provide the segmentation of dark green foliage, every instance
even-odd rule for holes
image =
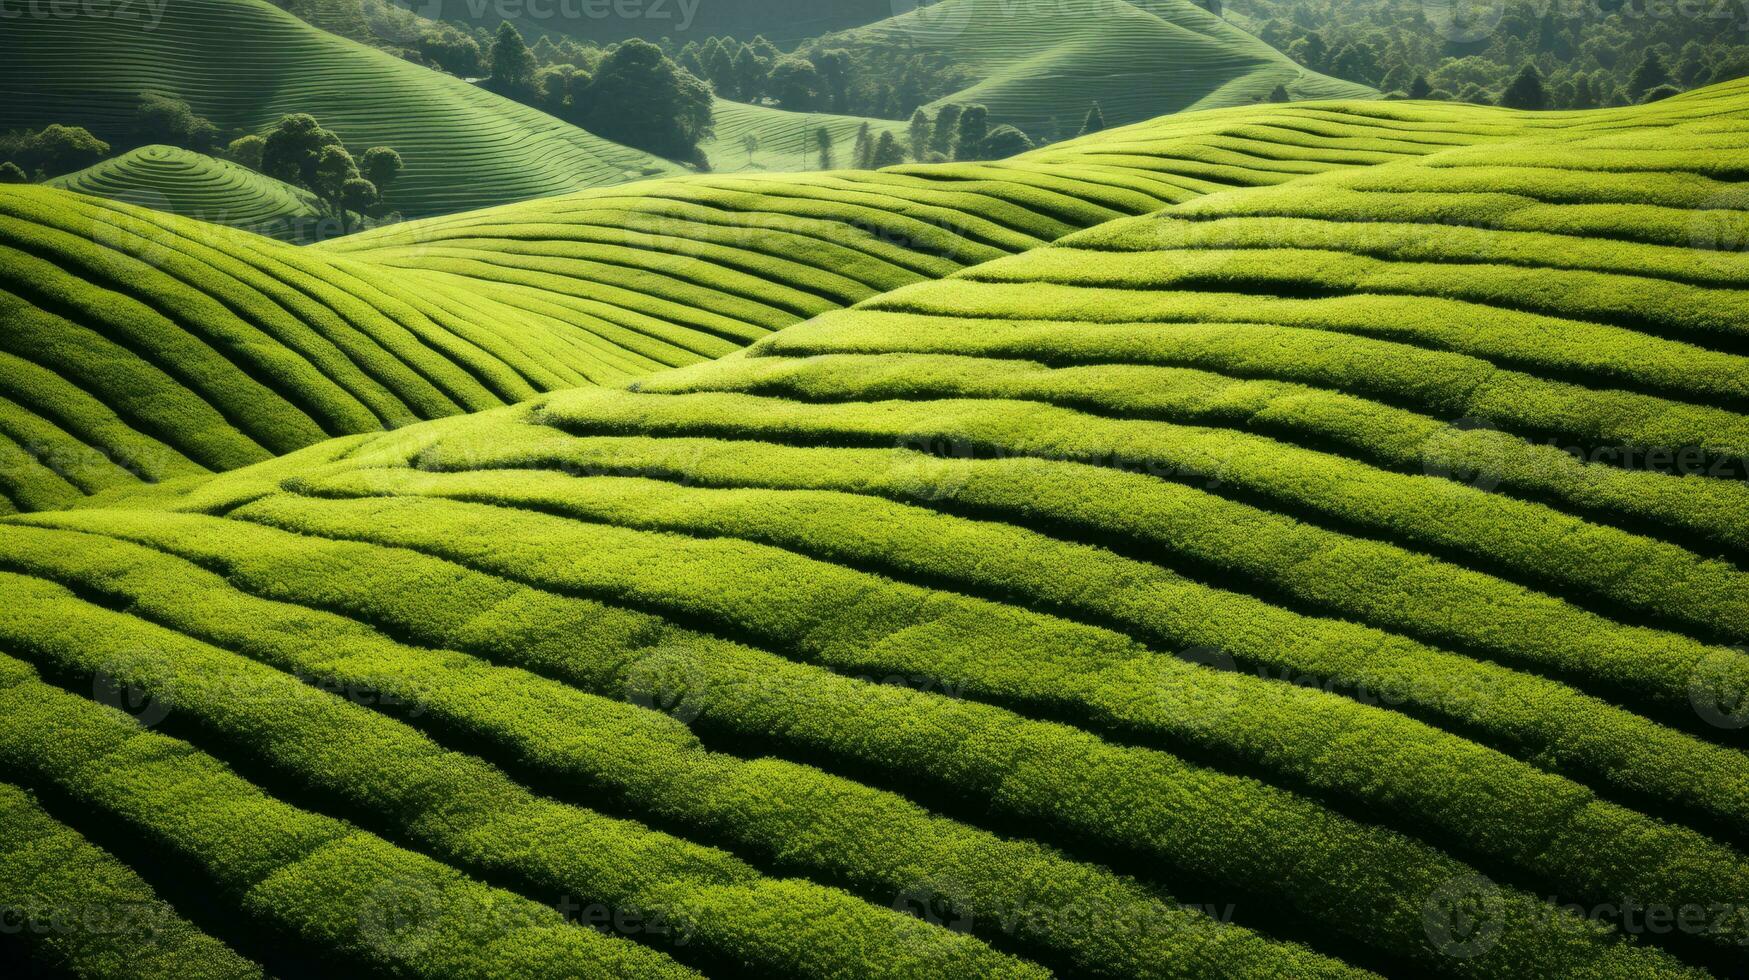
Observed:
[[[1639,100],[1648,92],[1671,81],[1670,71],[1658,49],[1652,48],[1645,52],[1629,79],[1626,88],[1631,99]]]
[[[872,169],[874,155],[874,142],[871,132],[871,127],[869,123],[865,122],[858,127],[853,148],[853,165],[858,169]]]
[[[965,108],[958,120],[958,133],[954,144],[953,159],[960,161],[982,160],[985,140],[989,134],[988,122],[989,114],[986,107],[974,104]]]
[[[1542,74],[1549,109],[1580,109],[1639,102],[1647,91],[1667,83],[1688,89],[1749,74],[1749,41],[1731,25],[1729,5],[1679,10],[1646,8],[1644,4],[1607,0],[1582,16],[1555,3],[1389,0],[1349,3],[1306,4],[1291,0],[1247,0],[1245,8],[1259,37],[1310,68],[1356,78],[1355,70],[1388,91],[1403,89],[1412,98],[1433,98],[1434,92],[1457,93],[1445,97],[1480,103],[1509,87],[1526,64],[1535,65]],[[1358,61],[1344,56],[1364,43],[1376,54],[1377,74],[1367,74]],[[1412,89],[1416,77],[1427,79],[1425,93]]]
[[[818,164],[820,170],[831,170],[836,168],[836,164],[834,140],[831,131],[824,126],[815,131],[815,144],[818,155]]]
[[[870,169],[880,169],[898,165],[904,162],[904,152],[896,137],[889,131],[883,131],[873,148],[870,164]]]
[[[597,135],[674,159],[688,161],[698,158],[698,144],[713,133],[712,97],[709,87],[674,63],[654,44],[633,39],[618,46],[603,59],[578,110],[584,125]]]
[[[269,176],[300,186],[315,190],[318,182],[317,170],[318,163],[326,149],[343,145],[338,135],[322,127],[309,113],[284,116],[279,123],[267,136],[263,147],[260,169]]]
[[[766,84],[766,93],[779,107],[793,111],[805,112],[817,108],[824,88],[824,80],[812,61],[792,56],[779,59],[771,69]]]
[[[16,164],[10,161],[0,161],[0,183],[13,184],[23,184],[29,181],[28,175]]]
[[[521,101],[527,101],[534,96],[536,61],[519,31],[507,21],[500,24],[491,51],[491,75],[489,83],[496,92]]]
[[[979,155],[979,159],[999,160],[1018,155],[1034,148],[1034,143],[1026,134],[1015,127],[1004,124],[993,128],[986,137]]]
[[[486,73],[486,60],[478,43],[471,37],[447,25],[439,24],[419,37],[418,50],[428,63],[442,70],[462,78],[478,78]]]
[[[1524,110],[1542,110],[1548,107],[1548,97],[1543,85],[1541,74],[1534,65],[1526,65],[1501,95],[1499,104],[1508,108]]]
[[[266,146],[266,140],[261,136],[250,134],[232,141],[226,147],[225,156],[232,161],[253,170],[263,171]]]
[[[27,173],[54,177],[90,166],[109,154],[111,146],[82,127],[52,124],[35,133],[22,133],[8,143],[13,162]]]
[[[957,141],[960,119],[964,110],[963,106],[956,104],[948,104],[940,109],[935,118],[933,134],[931,140],[931,151],[951,158]]]
[[[908,132],[908,148],[913,158],[921,162],[926,160],[930,152],[933,135],[933,123],[923,109],[919,108],[913,112],[909,121]]]
[[[195,115],[186,102],[146,92],[142,96],[133,118],[133,136],[137,144],[167,144],[205,153],[211,151],[219,139],[219,130],[209,119]]]

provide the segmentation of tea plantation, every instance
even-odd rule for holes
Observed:
[[[1006,161],[801,176],[709,175],[644,182],[380,229],[306,248],[48,189],[0,192],[5,500],[0,545],[0,904],[33,923],[123,906],[157,928],[26,930],[13,938],[41,962],[77,976],[686,977],[1735,977],[1749,957],[1749,185],[1749,82],[1633,108],[1553,115],[1416,103],[1329,103],[1193,113],[1111,131]]]

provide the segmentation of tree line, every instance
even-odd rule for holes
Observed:
[[[1672,8],[1667,16],[1653,16],[1641,0],[1588,0],[1583,6],[1561,0],[1501,0],[1499,22],[1479,21],[1470,30],[1453,31],[1429,20],[1423,0],[1228,0],[1228,9],[1258,36],[1310,69],[1379,88],[1391,97],[1445,100],[1533,109],[1583,109],[1651,102],[1696,87],[1749,75],[1749,49],[1739,32],[1721,29],[1721,22],[1706,13],[1723,7],[1704,3],[1686,15]]]

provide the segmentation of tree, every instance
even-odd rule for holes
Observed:
[[[815,135],[815,143],[818,154],[819,170],[831,170],[836,168],[835,153],[835,142],[831,131],[826,127],[822,126],[817,129]]]
[[[950,158],[957,140],[960,118],[963,112],[963,107],[956,104],[949,104],[939,111],[935,120],[935,128],[931,143],[931,151]]]
[[[761,142],[758,136],[752,132],[748,132],[743,137],[741,141],[742,146],[747,154],[747,162],[750,168],[754,163],[754,156],[761,147]]]
[[[819,71],[833,112],[845,113],[848,109],[850,78],[852,62],[850,53],[843,49],[832,49],[815,53],[812,59]]]
[[[976,160],[980,158],[984,142],[988,134],[988,109],[981,105],[973,105],[966,108],[959,118],[959,131],[954,156],[955,160]]]
[[[1499,104],[1505,107],[1524,110],[1542,110],[1548,108],[1548,100],[1541,74],[1533,64],[1526,64],[1501,95]]]
[[[979,156],[980,159],[1000,160],[1034,149],[1034,143],[1025,133],[1013,126],[1004,124],[993,128],[984,140]]]
[[[218,128],[204,117],[197,116],[186,102],[150,93],[143,93],[134,114],[132,128],[137,144],[166,144],[183,147],[200,152],[209,152],[218,139]]]
[[[509,21],[502,21],[492,46],[490,87],[501,94],[522,101],[532,98],[534,92],[536,61],[519,31]]]
[[[1102,110],[1098,102],[1094,102],[1091,106],[1079,132],[1077,136],[1084,136],[1103,131],[1107,126]]]
[[[10,161],[0,162],[0,184],[21,184],[29,182],[27,174],[16,164]]]
[[[1627,91],[1630,98],[1636,100],[1652,89],[1670,82],[1671,76],[1662,56],[1656,48],[1648,48],[1630,78]]]
[[[1422,100],[1428,99],[1432,92],[1432,86],[1425,75],[1417,75],[1408,87],[1408,98]]]
[[[875,145],[871,162],[871,169],[879,169],[904,163],[904,153],[896,137],[889,130],[883,132]]]
[[[541,67],[535,75],[531,104],[550,114],[563,118],[569,116],[573,103],[572,93],[573,77],[577,71],[574,67],[567,65]]]
[[[750,46],[743,46],[735,58],[733,65],[734,84],[742,101],[756,103],[765,93],[765,83],[770,71],[770,63],[757,55]]]
[[[434,28],[423,33],[418,40],[417,47],[423,58],[429,63],[444,71],[461,78],[476,78],[484,74],[482,50],[474,38],[447,25],[440,24]]]
[[[28,171],[40,171],[47,176],[54,177],[90,166],[109,155],[110,145],[94,136],[87,130],[81,127],[53,124],[44,128],[26,141],[18,164]]]
[[[865,121],[861,124],[856,135],[853,153],[854,157],[854,166],[858,169],[871,169],[873,160],[874,146],[870,123]]]
[[[1358,41],[1346,45],[1339,51],[1331,65],[1330,73],[1340,78],[1370,84],[1378,80],[1379,74],[1378,58],[1375,49],[1369,44],[1363,41]]]
[[[347,210],[345,206],[348,181],[361,179],[355,162],[348,151],[341,145],[329,145],[323,147],[314,169],[314,179],[309,188],[323,199],[340,218],[343,234],[348,232]]]
[[[263,166],[263,156],[267,141],[258,135],[249,134],[232,141],[225,150],[226,156],[233,162],[253,170],[260,171]]]
[[[380,202],[379,189],[370,181],[357,176],[346,180],[342,183],[339,199],[339,204],[343,234],[347,226],[346,215],[351,211],[362,216],[376,211]]]
[[[1385,93],[1406,92],[1413,80],[1412,72],[1406,64],[1398,63],[1387,72],[1379,87]]]
[[[313,116],[305,113],[284,116],[266,138],[262,158],[261,171],[269,176],[312,190],[316,189],[316,166],[324,149],[331,146],[339,146],[341,141],[336,134],[321,127]]]
[[[932,122],[921,107],[913,112],[908,125],[908,139],[913,158],[919,161],[925,160],[930,152],[930,143],[933,133]]]
[[[1674,81],[1684,86],[1694,86],[1708,73],[1709,69],[1705,51],[1697,41],[1691,40],[1683,49],[1674,72]]]
[[[781,59],[771,68],[766,85],[766,92],[782,108],[793,111],[808,111],[816,107],[824,86],[824,80],[813,62],[800,57],[790,56]]]
[[[1291,95],[1284,84],[1277,84],[1270,93],[1267,100],[1272,103],[1286,103],[1291,101]]]
[[[762,35],[756,35],[747,46],[759,58],[768,64],[775,62],[781,55],[781,51],[770,41]]]
[[[739,97],[739,88],[736,81],[734,62],[735,55],[721,39],[713,38],[706,44],[701,60],[707,73],[704,77],[708,79],[716,93],[727,99],[734,99]]]
[[[633,38],[613,49],[602,61],[581,100],[574,91],[573,100],[582,103],[579,114],[585,128],[605,138],[674,159],[697,163],[703,162],[698,143],[714,134],[713,97],[709,86],[674,63],[653,43]]]
[[[376,194],[379,198],[386,198],[391,188],[405,168],[404,161],[398,152],[386,146],[375,146],[367,149],[360,159],[360,175],[374,186]]]

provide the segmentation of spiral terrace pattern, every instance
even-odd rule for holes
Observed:
[[[101,885],[164,909],[162,934],[44,934],[42,955],[92,976],[136,956],[177,977],[297,973],[321,949],[353,970],[397,976],[1498,976],[1697,977],[1739,968],[1749,933],[1749,771],[1740,722],[1749,687],[1749,545],[1748,86],[1735,84],[1641,110],[1547,117],[1407,106],[1330,106],[1168,120],[1005,163],[773,183],[704,177],[390,229],[312,253],[349,270],[578,299],[636,279],[631,259],[602,260],[594,237],[666,214],[688,221],[697,288],[735,288],[719,271],[779,259],[812,265],[782,284],[844,282],[810,290],[730,357],[387,433],[343,436],[246,469],[91,506],[0,519],[0,773],[30,796],[0,788],[0,883],[44,916]],[[720,232],[761,208],[816,221],[818,248],[842,248],[850,204],[908,218],[953,196],[956,246],[865,241],[864,266]],[[713,310],[719,299],[681,290],[676,306]],[[223,899],[195,905],[189,881]]]
[[[322,223],[322,203],[308,192],[223,160],[170,146],[154,145],[141,147],[72,174],[49,181],[49,186],[117,200],[202,221],[246,229],[273,238],[295,242],[306,240],[308,226]],[[324,229],[331,234],[338,234],[338,227]]]

